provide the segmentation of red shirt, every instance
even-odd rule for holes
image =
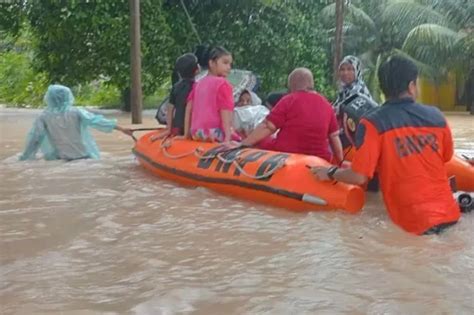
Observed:
[[[362,119],[356,133],[356,150],[352,164],[353,171],[372,178],[374,171],[378,171],[383,196],[389,215],[394,222],[410,233],[421,234],[436,225],[457,221],[460,216],[460,211],[452,195],[445,169],[445,162],[449,161],[453,154],[453,143],[450,129],[440,111],[434,107],[417,104],[410,99],[403,99],[388,102]]]
[[[338,126],[335,114],[331,105],[324,97],[317,93],[312,91],[297,91],[283,97],[270,112],[266,119],[275,125],[279,131],[276,138],[272,141],[264,144],[260,147],[270,150],[318,156],[328,161],[331,159],[331,152],[329,148],[329,135],[338,131]]]

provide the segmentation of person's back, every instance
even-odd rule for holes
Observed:
[[[167,117],[167,131],[164,135],[172,134],[173,135],[184,135],[184,129],[186,109],[187,100],[192,90],[195,83],[195,75],[199,72],[198,59],[194,54],[188,53],[178,57],[175,64],[175,68],[179,75],[180,79],[173,86],[169,98]]]
[[[192,95],[193,107],[191,125],[191,133],[195,132],[199,129],[208,129],[223,128],[220,115],[220,110],[222,105],[226,105],[231,110],[233,110],[233,98],[227,98],[227,102],[220,99],[222,94],[220,91],[227,91],[228,97],[232,92],[232,88],[225,78],[212,75],[208,75],[197,83]]]
[[[264,121],[241,143],[245,145],[256,145],[262,149],[310,155],[315,155],[330,162],[332,154],[336,163],[343,160],[342,146],[339,137],[339,132],[335,114],[330,104],[325,98],[314,91],[314,78],[310,70],[306,68],[296,68],[288,75],[288,85],[290,93],[282,98],[271,111]],[[271,137],[277,130],[278,132],[275,139]]]
[[[390,216],[394,222],[408,231],[419,234],[436,225],[447,222],[455,222],[459,217],[459,209],[453,198],[448,181],[444,164],[452,157],[453,150],[450,130],[441,112],[435,107],[417,104],[410,98],[404,98],[386,102],[381,108],[375,110],[362,120],[362,128],[366,130],[366,136],[378,137],[380,142],[380,155],[378,159],[378,167],[380,182],[384,199]],[[359,157],[367,161],[354,161],[356,171],[361,163],[370,163],[371,154]]]
[[[313,155],[321,157],[329,161],[331,158],[329,139],[331,133],[337,132],[338,128],[331,105],[324,97],[313,91],[297,91],[283,97],[280,101],[273,109],[267,119],[273,122],[280,130],[273,145],[273,149],[286,152]]]
[[[50,143],[54,144],[54,148],[60,148],[55,150],[58,159],[70,160],[90,157],[88,151],[82,139],[81,128],[81,116],[79,111],[75,108],[71,108],[67,112],[61,113],[49,113],[51,114],[43,113],[39,118],[39,123],[44,124],[44,127],[47,131]]]
[[[380,66],[378,74],[381,90],[389,100],[381,107],[370,111],[359,123],[355,137],[356,150],[350,168],[340,169],[335,166],[329,168],[323,167],[315,167],[311,169],[319,180],[335,180],[351,184],[361,185],[365,183],[378,172],[385,205],[393,222],[408,232],[420,235],[438,233],[457,222],[460,216],[460,210],[453,197],[444,164],[453,157],[453,143],[450,129],[441,112],[436,108],[415,103],[418,92],[417,85],[418,69],[412,61],[401,56],[392,56]]]
[[[170,94],[170,104],[172,104],[173,109],[168,109],[172,114],[174,108],[174,114],[172,120],[172,124],[173,134],[182,135],[184,134],[184,123],[186,107],[187,99],[192,89],[194,84],[194,80],[189,78],[181,79],[174,85]]]
[[[46,108],[42,113],[35,121],[33,126],[29,133],[24,151],[19,158],[21,160],[27,160],[34,159],[39,148],[41,148],[45,159],[50,160],[60,159],[67,160],[72,160],[88,158],[99,158],[100,154],[99,150],[93,138],[88,130],[89,126],[104,132],[110,132],[116,129],[121,131],[128,135],[131,135],[131,131],[116,124],[116,120],[111,120],[84,110],[73,107],[74,98],[70,89],[61,85],[50,85],[45,95]]]
[[[188,98],[188,102],[186,107],[185,126],[184,136],[199,141],[222,142],[228,142],[233,138],[236,140],[241,138],[233,132],[233,115],[234,105],[232,85],[226,79],[231,70],[232,60],[232,55],[228,51],[221,47],[216,47],[211,51],[209,59],[209,71],[207,76],[201,80],[195,85]]]

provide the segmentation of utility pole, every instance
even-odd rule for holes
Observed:
[[[333,70],[335,82],[337,81],[338,73],[338,69],[339,63],[341,59],[343,48],[343,34],[344,12],[344,0],[336,0],[336,23],[335,44]]]
[[[138,124],[142,123],[142,97],[141,74],[141,54],[140,17],[140,0],[129,0],[130,12],[130,25],[131,47],[131,58],[130,62],[131,66],[131,102],[132,124]]]

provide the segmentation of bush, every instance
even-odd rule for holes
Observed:
[[[110,108],[118,108],[121,102],[120,93],[117,87],[109,84],[104,80],[99,80],[83,85],[79,85],[73,88],[73,92],[75,96],[75,104],[81,106],[96,106]]]
[[[34,107],[37,107],[42,105],[44,93],[48,85],[46,77],[44,73],[35,73],[31,66],[31,58],[26,52],[15,52],[12,51],[0,53],[0,102],[15,106],[23,106],[30,105]]]

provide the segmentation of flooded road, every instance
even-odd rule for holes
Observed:
[[[474,314],[474,214],[464,216],[458,224],[440,236],[417,237],[404,232],[391,223],[378,194],[369,194],[367,205],[360,214],[350,215],[342,212],[297,214],[275,208],[234,199],[200,188],[185,188],[150,175],[138,166],[131,153],[133,141],[121,133],[94,133],[103,154],[101,161],[47,162],[43,161],[17,162],[18,153],[22,150],[27,131],[38,111],[0,109],[0,314],[291,314]],[[458,151],[474,155],[474,117],[462,113],[448,115]],[[125,124],[130,121],[129,116],[108,110],[106,116],[115,117]],[[153,126],[153,112],[144,117],[148,126]]]

